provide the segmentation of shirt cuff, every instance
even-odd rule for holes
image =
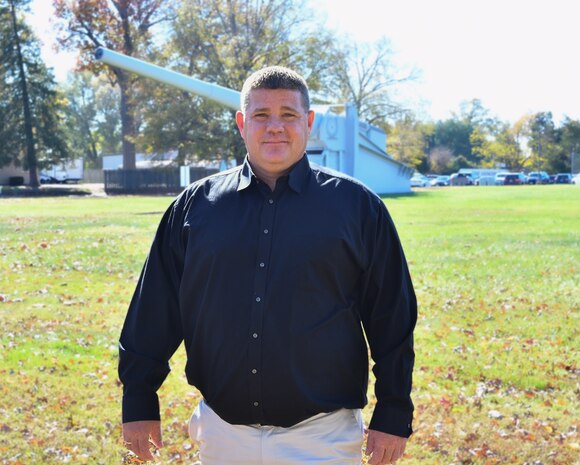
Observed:
[[[159,402],[157,394],[153,394],[146,396],[123,396],[122,405],[122,419],[123,423],[148,420],[160,420]]]
[[[383,403],[376,403],[369,427],[370,429],[402,437],[408,438],[413,433],[412,426],[413,415],[412,410],[408,411],[402,410]]]

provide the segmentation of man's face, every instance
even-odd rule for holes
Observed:
[[[299,91],[283,89],[255,89],[250,92],[248,105],[245,115],[240,112],[236,113],[236,121],[247,148],[250,162],[253,167],[271,174],[283,174],[303,156],[314,119],[313,111],[308,112],[303,108],[301,95]]]

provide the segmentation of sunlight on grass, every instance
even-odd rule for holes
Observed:
[[[426,189],[414,195],[384,198],[398,229],[409,263],[419,301],[419,319],[416,332],[416,367],[414,375],[415,431],[402,464],[574,464],[578,453],[578,332],[580,212],[580,189],[574,186]],[[126,309],[160,217],[172,199],[168,197],[117,197],[107,198],[0,199],[0,314],[2,355],[0,397],[1,464],[119,464],[124,454],[120,439],[120,388],[116,372],[117,340]],[[193,464],[197,451],[187,436],[186,422],[200,397],[184,380],[185,357],[181,349],[172,360],[174,371],[160,391],[166,448],[161,453],[162,463]],[[375,400],[370,389],[369,405],[363,412],[368,421]]]

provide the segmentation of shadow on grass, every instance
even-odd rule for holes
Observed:
[[[430,196],[431,192],[425,191],[413,191],[408,193],[386,194],[379,194],[380,198],[383,199],[389,199],[410,198],[418,198]]]
[[[42,186],[38,188],[32,188],[28,186],[0,186],[0,197],[24,198],[37,197],[51,197],[74,196],[89,196],[93,193],[88,189],[80,187],[72,187],[68,186],[60,187],[54,187]]]

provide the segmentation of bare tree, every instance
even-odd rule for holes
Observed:
[[[56,15],[61,19],[59,43],[65,49],[80,49],[79,65],[80,69],[91,69],[96,72],[102,70],[101,65],[94,63],[94,49],[101,46],[113,49],[130,56],[144,56],[152,45],[151,29],[156,25],[171,18],[173,2],[168,0],[72,0],[54,0]],[[123,167],[127,169],[135,169],[135,139],[137,135],[136,113],[136,77],[125,71],[115,68],[107,68],[112,83],[120,87],[120,109],[122,129]]]
[[[335,103],[354,102],[360,118],[372,124],[384,125],[385,120],[409,112],[401,103],[396,101],[395,90],[402,84],[415,80],[419,74],[416,70],[406,71],[398,70],[394,62],[392,49],[389,41],[384,38],[370,44],[358,44],[354,42],[348,41],[336,47],[335,60],[330,72],[335,77],[336,85],[328,88],[327,100]]]
[[[440,146],[431,150],[428,155],[430,167],[432,172],[437,173],[446,173],[450,168],[453,162],[454,156],[451,150],[446,147]]]

